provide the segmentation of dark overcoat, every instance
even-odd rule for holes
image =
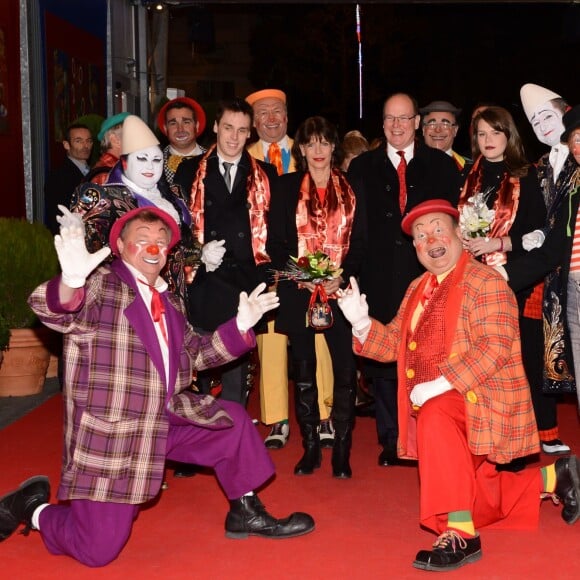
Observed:
[[[371,316],[385,324],[394,318],[411,281],[424,271],[417,259],[411,238],[401,231],[402,215],[399,206],[399,182],[396,169],[386,154],[386,147],[382,146],[354,158],[349,167],[348,178],[358,198],[363,198],[366,207],[368,246],[361,264],[360,281],[361,292],[366,293]],[[447,199],[456,206],[462,179],[452,158],[440,151],[417,142],[413,159],[409,162],[406,173],[407,193],[406,212],[419,203],[428,199],[439,198]],[[395,363],[386,365],[372,361],[365,362],[368,376],[377,376],[396,379]]]
[[[215,149],[207,161],[207,169],[204,181],[205,194],[204,203],[204,244],[213,240],[225,240],[226,252],[222,263],[218,269],[212,272],[207,272],[204,265],[200,266],[188,291],[190,319],[202,329],[210,331],[236,314],[241,291],[251,292],[259,283],[269,281],[270,264],[257,265],[253,254],[248,199],[248,177],[251,171],[250,155],[244,151],[238,166],[231,194],[228,190],[218,165],[219,160]],[[191,190],[202,155],[183,161],[179,166],[173,182],[181,187],[183,197],[191,202]],[[273,165],[257,161],[267,174],[271,189],[278,177]]]

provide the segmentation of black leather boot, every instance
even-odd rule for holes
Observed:
[[[319,468],[321,464],[321,447],[318,432],[318,425],[305,424],[300,426],[302,437],[302,442],[304,450],[304,454],[294,468],[294,475],[309,475],[313,473],[314,469]]]
[[[318,433],[319,423],[318,393],[315,378],[315,362],[301,360],[292,362],[295,380],[295,386],[294,390],[295,398],[296,415],[300,428],[304,454],[293,470],[296,475],[311,475],[315,469],[320,467],[322,458],[320,442]]]
[[[249,535],[253,535],[275,539],[280,539],[293,537],[306,534],[314,530],[315,524],[313,518],[308,514],[301,512],[296,512],[283,519],[277,519],[268,513],[257,495],[253,495],[230,501],[230,509],[225,521],[226,537],[236,539],[245,538]]]
[[[569,457],[559,459],[555,462],[556,480],[556,484],[555,493],[559,498],[563,504],[562,517],[567,524],[573,524],[580,519],[580,461],[577,456],[573,455]]]
[[[352,422],[343,422],[335,420],[334,424],[335,428],[335,438],[332,456],[332,467],[333,477],[343,479],[347,479],[352,477],[352,470],[349,461],[352,442]]]
[[[354,425],[356,393],[356,372],[354,368],[350,370],[346,368],[343,376],[335,376],[335,382],[333,398],[333,410],[332,412],[335,431],[335,438],[332,456],[332,467],[333,477],[343,479],[347,479],[352,477],[352,470],[349,462],[352,443],[352,432]]]
[[[37,476],[27,480],[20,485],[18,489],[3,496],[0,500],[0,541],[4,540],[14,533],[20,524],[25,524],[25,529],[21,532],[27,536],[32,526],[31,518],[36,508],[43,504],[48,502],[50,491],[49,479],[45,476]]]

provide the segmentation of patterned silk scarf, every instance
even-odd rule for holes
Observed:
[[[251,165],[251,170],[248,176],[246,189],[249,203],[249,215],[251,231],[253,254],[257,266],[271,261],[266,251],[267,227],[267,215],[270,203],[270,186],[267,175],[253,157],[248,155]],[[205,188],[204,181],[207,171],[207,161],[217,145],[213,145],[205,154],[200,162],[194,181],[192,185],[189,208],[192,218],[192,229],[194,238],[203,246],[204,240],[204,212]]]
[[[305,173],[300,188],[296,217],[296,222],[298,238],[298,256],[303,256],[308,253],[313,253],[319,250],[325,252],[336,266],[340,266],[345,256],[348,251],[356,204],[356,200],[353,190],[340,169],[332,169],[323,203],[316,192],[316,186],[309,173]]]
[[[516,177],[511,177],[507,171],[501,181],[493,206],[495,216],[489,234],[489,238],[497,238],[508,235],[518,212],[520,196],[520,179]],[[482,191],[482,155],[476,161],[473,167],[468,175],[459,199],[458,208],[460,212],[467,200],[476,193]],[[496,251],[482,255],[482,261],[490,266],[503,265],[507,263],[507,257],[505,252]]]

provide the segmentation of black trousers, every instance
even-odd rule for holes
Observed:
[[[519,320],[520,328],[523,364],[530,387],[532,402],[536,418],[537,426],[539,431],[554,429],[557,425],[557,396],[544,393],[542,387],[543,383],[544,355],[543,321],[520,316]]]

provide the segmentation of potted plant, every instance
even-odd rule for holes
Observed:
[[[41,325],[34,313],[28,305],[27,300],[32,291],[41,283],[55,276],[60,270],[51,232],[41,223],[33,223],[17,218],[0,218],[0,347],[5,346],[4,354],[0,369],[0,396],[36,394],[42,390],[51,353],[57,351],[60,338],[58,334]],[[6,333],[8,332],[9,340],[6,344]]]

